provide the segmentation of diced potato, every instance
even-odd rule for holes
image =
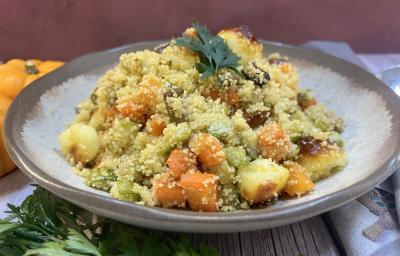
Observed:
[[[289,173],[287,169],[275,163],[268,159],[257,159],[247,164],[239,166],[237,173],[239,183],[238,186],[242,197],[248,201],[251,205],[267,201],[277,197],[286,184],[289,176]]]
[[[327,142],[322,142],[318,147],[311,152],[305,152],[302,150],[299,156],[298,163],[301,165],[310,173],[312,181],[315,182],[322,178],[329,176],[334,171],[342,169],[347,163],[348,157],[345,151],[335,145],[331,145],[326,143]]]
[[[288,169],[289,173],[289,177],[287,182],[284,188],[283,187],[283,192],[291,196],[295,196],[295,195],[299,196],[308,192],[314,187],[314,184],[311,179],[310,175],[302,166],[295,162],[291,161],[287,161],[284,163],[284,167]]]
[[[171,177],[165,174],[164,174],[154,180],[153,190],[154,196],[159,204],[165,207],[185,207],[186,203],[186,198],[185,193],[180,184]]]
[[[86,125],[77,123],[73,125],[62,133],[59,137],[59,139],[63,153],[68,156],[71,156],[76,163],[82,163],[84,164],[89,162],[95,158],[99,149],[100,145],[100,141],[97,132],[93,127]]]
[[[263,54],[263,48],[262,44],[258,43],[252,34],[246,26],[244,26],[237,28],[233,28],[221,30],[217,35],[225,39],[230,49],[240,57],[240,64],[243,65],[251,61],[262,58]]]
[[[198,172],[192,172],[194,171],[185,173],[181,177],[181,185],[185,192],[191,210],[196,211],[213,212],[217,211],[218,207],[217,203],[218,199],[218,177],[214,174]]]
[[[248,162],[249,162],[249,158],[246,154],[246,151],[241,147],[236,147],[230,146],[232,147],[228,147],[224,148],[226,159],[229,165],[236,167],[237,167]]]

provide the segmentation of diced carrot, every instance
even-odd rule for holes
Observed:
[[[150,133],[154,136],[159,136],[163,134],[163,130],[164,130],[166,126],[165,122],[157,118],[152,118],[150,121]]]
[[[215,166],[221,163],[225,160],[225,154],[223,148],[221,144],[217,138],[207,133],[202,133],[197,136],[193,137],[189,143],[189,146],[194,153],[195,153],[199,160],[204,166],[209,167]]]
[[[235,89],[234,88],[230,88],[226,91],[222,91],[217,89],[208,89],[202,92],[202,94],[204,97],[208,97],[214,100],[220,99],[224,102],[230,106],[234,106],[238,105],[240,100]]]
[[[284,188],[283,187],[283,192],[288,194],[288,195],[292,196],[296,195],[299,196],[308,192],[314,187],[314,183],[312,181],[309,173],[299,164],[295,162],[291,161],[287,161],[284,163],[284,167],[288,169],[289,173],[289,177],[287,182]]]
[[[186,197],[184,191],[177,181],[173,180],[168,174],[164,174],[154,180],[153,189],[155,197],[158,203],[164,207],[185,207],[186,201]]]
[[[263,158],[269,158],[275,161],[279,161],[285,158],[290,149],[290,140],[284,131],[278,124],[274,123],[270,123],[263,127],[260,132],[258,136],[258,147],[260,148],[261,154]]]
[[[118,112],[117,108],[113,107],[108,109],[107,108],[105,115],[107,116],[105,117],[111,118],[113,119]]]
[[[233,89],[233,88],[229,88],[231,89],[228,89],[226,96],[226,103],[231,106],[235,106],[238,105],[240,100],[237,94],[236,90]]]
[[[218,183],[218,176],[214,175],[214,174],[192,171],[186,173],[181,176],[181,185],[185,192],[191,210],[196,211],[213,212],[217,211],[218,207],[217,203],[218,197],[218,189],[217,191]]]
[[[144,76],[139,88],[136,93],[127,98],[124,102],[117,106],[118,110],[122,116],[131,118],[137,120],[135,121],[144,122],[147,115],[149,116],[151,108],[157,104],[158,97],[158,93],[160,82],[156,76],[152,75]]]
[[[216,89],[210,89],[208,88],[201,92],[202,96],[203,96],[207,98],[212,98],[210,99],[216,100],[221,97],[220,91]]]
[[[317,103],[317,101],[315,97],[313,97],[313,98],[305,100],[300,103],[300,107],[304,110],[309,107],[313,105],[316,105]]]
[[[193,153],[192,153],[187,149],[174,149],[170,154],[166,162],[169,168],[172,177],[176,178],[174,179],[179,179],[182,174],[190,170],[195,170],[197,165],[195,157]]]
[[[122,116],[131,118],[137,120],[135,121],[143,122],[145,117],[146,111],[143,105],[135,103],[134,100],[130,99],[128,99],[123,103],[118,106],[118,109],[120,113]]]
[[[287,63],[285,63],[280,66],[282,67],[280,67],[282,72],[284,73],[288,73],[290,72],[292,68],[291,64]]]
[[[149,73],[151,74],[144,75],[142,81],[140,85],[142,86],[149,87],[159,87],[161,86],[161,82],[158,77],[153,74]]]

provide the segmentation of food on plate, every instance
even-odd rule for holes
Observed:
[[[118,65],[103,75],[89,98],[77,106],[77,116],[73,122],[59,137],[62,151],[74,167],[75,172],[84,177],[88,186],[109,192],[112,197],[145,205],[205,212],[232,211],[265,205],[283,196],[299,197],[310,192],[317,181],[344,167],[348,161],[341,135],[344,128],[343,120],[316,99],[310,90],[299,87],[299,76],[295,67],[288,58],[272,52],[266,58],[263,54],[263,45],[256,40],[247,27],[225,29],[214,35],[196,21],[181,36],[152,50],[146,50],[123,54]]]
[[[26,86],[38,78],[46,74],[63,65],[63,62],[55,61],[47,61],[43,62],[37,59],[24,61],[20,59],[12,59],[4,64],[0,64],[0,177],[14,170],[16,167],[8,155],[4,147],[2,130],[3,122],[9,106],[16,95]]]

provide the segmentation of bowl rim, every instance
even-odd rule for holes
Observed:
[[[14,136],[13,132],[15,128],[13,124],[18,115],[18,109],[22,108],[23,102],[35,90],[33,85],[25,88],[13,101],[6,116],[3,128],[5,146],[11,157],[22,171],[32,180],[57,195],[82,207],[101,215],[132,224],[156,229],[176,231],[217,233],[222,232],[247,231],[267,228],[295,222],[312,217],[340,206],[358,197],[390,176],[399,167],[400,142],[397,142],[394,152],[378,169],[365,179],[360,180],[350,186],[338,191],[319,197],[312,201],[293,206],[289,205],[270,210],[266,213],[261,209],[230,212],[202,213],[145,206],[122,201],[77,188],[69,184],[63,183],[51,177],[37,166],[24,152],[24,146],[19,143]],[[350,65],[357,69],[370,79],[375,79],[378,86],[374,90],[380,93],[392,115],[393,125],[400,126],[400,114],[394,110],[400,109],[400,101],[397,95],[393,92],[372,74],[358,66],[342,59],[318,51],[271,41],[258,40],[264,44],[290,49],[323,58],[327,58],[343,65]],[[86,59],[101,55],[123,52],[132,47],[154,45],[167,41],[162,39],[161,41],[148,41],[130,44],[108,50],[86,54],[67,63],[62,67],[48,75],[37,80],[34,84],[39,84],[45,80],[49,80],[56,77],[66,69]],[[58,85],[49,86],[46,90]],[[88,205],[84,202],[93,202]]]

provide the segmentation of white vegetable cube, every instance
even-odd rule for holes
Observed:
[[[289,173],[287,169],[275,163],[268,159],[257,159],[247,164],[239,166],[237,173],[239,182],[238,186],[242,197],[246,199],[251,204],[255,204],[264,202],[270,200],[278,195],[285,185],[289,177]]]
[[[59,137],[59,141],[61,145],[61,149],[65,155],[70,156],[77,163],[85,163],[89,162],[95,158],[100,147],[100,143],[98,135],[96,131],[93,127],[78,123],[74,124],[62,133]]]

